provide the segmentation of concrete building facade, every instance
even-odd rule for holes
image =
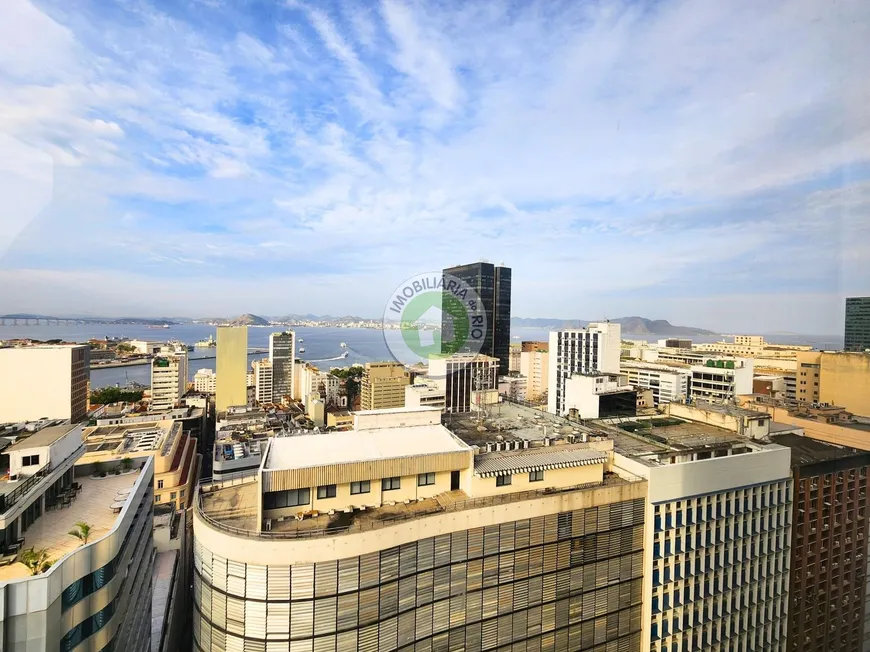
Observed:
[[[55,419],[65,419],[76,423],[87,417],[89,369],[89,347],[85,345],[35,345],[22,347],[0,347],[0,423],[35,421],[42,418]]]
[[[856,415],[863,417],[870,417],[870,353],[843,353],[821,352],[819,363],[819,401],[839,406]]]
[[[247,380],[248,368],[247,356],[248,350],[247,326],[234,327],[226,326],[217,327],[216,368],[216,396],[215,403],[217,412],[222,412],[231,406],[240,406],[248,404]]]
[[[689,396],[691,373],[689,369],[661,364],[627,361],[621,361],[620,366],[621,373],[625,374],[630,385],[651,389],[653,394],[653,400],[656,407],[675,401],[685,401]]]
[[[257,479],[234,487],[217,486],[204,491],[194,513],[194,650],[201,652],[269,645],[282,649],[331,650],[335,652],[443,650],[640,650],[642,634],[645,482],[604,478],[610,454],[579,444],[479,454],[440,425],[440,410],[360,412],[355,432],[272,440]],[[226,504],[252,505],[245,509],[225,510]]]
[[[188,359],[186,354],[173,354],[175,355],[156,356],[151,363],[151,409],[156,410],[170,409],[177,405],[186,391],[188,374]]]
[[[213,369],[199,369],[194,375],[193,381],[195,392],[214,395],[216,391],[216,375]]]
[[[404,407],[405,395],[405,389],[411,382],[410,373],[403,364],[396,362],[370,362],[365,364],[363,375],[361,381],[361,410],[368,410]]]
[[[454,413],[464,413],[498,401],[498,374],[499,364],[497,358],[479,354],[456,354],[451,357],[431,359],[429,365],[429,372],[433,379],[445,393],[445,410]]]
[[[549,360],[548,343],[531,343],[523,342],[524,347],[528,344],[538,344],[543,345],[520,352],[520,375],[527,377],[527,401],[540,401],[546,398],[548,392],[549,372]]]
[[[604,322],[590,324],[584,329],[573,329],[551,332],[549,337],[548,400],[548,411],[554,414],[564,414],[566,410],[565,395],[565,382],[575,374],[585,374],[597,371],[611,373],[619,373],[620,367],[621,335],[621,327],[619,323]]]
[[[408,385],[405,389],[405,407],[409,408],[430,407],[436,407],[442,410],[446,408],[446,397],[445,390],[432,380],[418,378],[413,385]]]
[[[272,402],[278,404],[284,402],[285,397],[291,397],[293,393],[293,374],[295,366],[295,333],[291,329],[283,332],[271,334],[269,342],[269,359],[272,364],[272,379],[273,395]]]
[[[257,404],[273,403],[274,393],[274,379],[273,381],[274,368],[273,363],[267,358],[265,359],[257,360],[252,363],[254,379],[255,400]]]

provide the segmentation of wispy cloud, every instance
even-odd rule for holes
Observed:
[[[861,61],[870,60],[870,6],[860,0],[842,0],[821,10],[814,0],[708,3],[695,0],[498,3],[348,2],[333,6],[298,1],[257,4],[199,0],[193,4],[101,1],[5,0],[0,7],[0,262],[5,269],[0,302],[16,310],[62,311],[73,307],[73,294],[45,280],[94,275],[144,290],[165,286],[167,275],[202,299],[204,312],[350,312],[377,315],[395,285],[418,271],[485,257],[514,266],[515,313],[575,317],[645,313],[709,326],[736,329],[839,330],[840,314],[827,309],[845,293],[869,292],[870,114],[866,111],[868,83]],[[193,308],[184,294],[163,296],[139,312],[177,312]],[[791,297],[803,302],[809,322],[799,326],[779,307]],[[112,312],[120,290],[91,297],[101,312]],[[275,298],[273,277],[296,288],[285,301]],[[735,310],[727,320],[713,307],[719,299]]]

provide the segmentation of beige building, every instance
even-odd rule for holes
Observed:
[[[80,427],[60,426],[33,433],[4,451],[11,458],[40,458],[40,463],[15,482],[0,481],[3,556],[0,560],[0,627],[3,649],[12,652],[41,652],[105,650],[149,652],[151,623],[151,574],[153,562],[151,515],[153,462],[131,474],[98,478],[73,474],[73,464],[84,451]],[[29,550],[45,551],[46,565],[35,574],[23,562],[22,552]],[[81,521],[90,525],[90,537],[86,543],[68,534]]]
[[[361,410],[381,409],[401,407],[405,406],[405,389],[410,383],[410,374],[403,364],[395,362],[376,362],[365,364],[364,371],[361,382]]]
[[[151,409],[156,410],[170,409],[177,405],[186,391],[188,374],[188,361],[186,353],[154,357],[151,363]]]
[[[539,343],[545,345],[520,353],[520,375],[527,377],[526,398],[530,401],[543,401],[547,397],[549,373],[549,356],[547,343]]]
[[[821,353],[816,351],[810,351],[808,352],[797,353],[796,387],[796,400],[800,402],[812,403],[820,401],[820,373]]]
[[[838,353],[822,352],[820,358],[819,401],[843,407],[849,412],[864,417],[870,417],[870,353]]]
[[[216,410],[221,413],[231,406],[248,405],[247,381],[248,367],[247,357],[248,353],[247,334],[247,326],[234,327],[222,326],[217,328],[216,369]]]
[[[69,420],[73,422],[82,421],[88,414],[89,347],[85,345],[35,345],[22,347],[0,347],[0,423],[34,421],[44,418]]]
[[[520,373],[520,368],[521,360],[520,355],[522,351],[522,343],[518,342],[511,342],[509,350],[509,364],[508,371],[511,373]]]
[[[193,381],[195,391],[200,393],[213,395],[216,391],[216,375],[213,369],[199,369],[194,375]]]
[[[762,336],[754,335],[736,335],[733,342],[721,342],[697,344],[692,347],[696,351],[721,353],[730,355],[755,358],[759,360],[766,360],[770,363],[774,363],[779,360],[794,360],[801,351],[811,351],[812,347],[808,345],[788,345],[767,343]]]
[[[257,404],[269,404],[273,402],[273,363],[267,358],[259,360],[255,360],[252,364],[254,380],[255,400]]]
[[[445,391],[436,382],[424,377],[425,378],[417,378],[413,384],[405,387],[405,399],[404,404],[407,408],[430,407],[435,407],[442,410],[446,407],[446,400]]]
[[[194,510],[194,649],[200,652],[246,648],[268,639],[275,648],[345,652],[392,650],[531,650],[640,649],[643,626],[645,482],[606,475],[613,458],[605,443],[544,445],[515,450],[479,452],[440,424],[440,409],[359,412],[354,432],[271,439],[258,475],[244,484],[205,486]]]
[[[345,410],[341,411],[330,411],[326,413],[326,426],[338,430],[349,430],[353,428],[354,418],[352,413]]]
[[[124,468],[124,459],[129,459],[130,468],[137,469],[149,458],[153,458],[154,504],[170,505],[174,510],[189,507],[193,490],[197,483],[201,464],[201,457],[197,452],[197,439],[184,432],[182,421],[160,420],[140,422],[123,422],[115,424],[92,426],[84,429],[83,438],[88,450],[78,461],[77,465],[87,465],[91,471],[95,470],[94,465],[111,475],[116,468]]]

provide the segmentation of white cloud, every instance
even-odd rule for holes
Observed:
[[[205,19],[169,15],[172,7],[151,2],[123,4],[110,14],[85,1],[72,14],[61,0],[0,3],[0,71],[0,118],[0,161],[22,159],[22,166],[0,165],[0,193],[8,254],[0,264],[59,266],[88,243],[97,228],[131,253],[100,258],[110,276],[120,264],[145,278],[158,260],[172,265],[181,280],[216,307],[228,299],[218,286],[229,279],[256,301],[269,301],[263,274],[303,279],[318,269],[324,279],[298,287],[299,312],[315,311],[316,287],[330,287],[328,312],[379,313],[379,291],[418,271],[486,256],[513,265],[515,313],[589,318],[587,308],[616,315],[639,305],[670,306],[686,323],[707,318],[685,280],[693,277],[709,296],[728,295],[746,322],[787,318],[748,289],[762,259],[769,268],[754,280],[759,297],[776,293],[805,296],[832,325],[840,318],[825,308],[842,291],[870,291],[867,267],[870,116],[866,110],[867,79],[859,62],[870,59],[870,8],[859,0],[842,0],[821,13],[813,0],[720,3],[674,0],[647,5],[619,0],[591,3],[469,3],[453,6],[385,0],[378,10],[349,2],[333,13],[316,4],[278,6],[264,25],[229,2]],[[48,169],[62,181],[46,211],[44,197]],[[225,20],[224,30],[210,29],[216,15]],[[367,291],[357,291],[360,276],[372,284]],[[13,291],[3,288],[0,299],[11,302]]]

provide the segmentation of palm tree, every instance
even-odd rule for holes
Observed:
[[[77,538],[81,541],[81,545],[87,545],[92,526],[85,522],[78,522],[75,524],[76,528],[68,532],[69,535]]]
[[[48,559],[48,553],[47,549],[36,550],[32,548],[22,552],[19,557],[19,561],[30,569],[32,575],[37,575],[48,570],[54,562]]]

